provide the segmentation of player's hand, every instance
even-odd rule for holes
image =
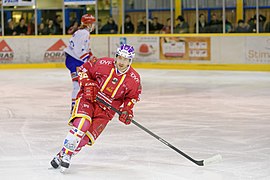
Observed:
[[[90,61],[94,62],[98,60],[98,58],[97,57],[92,55],[93,56],[89,56],[91,57],[87,60]]]
[[[127,125],[129,125],[131,122],[133,118],[133,110],[127,107],[122,108],[120,109],[121,113],[121,115],[119,115],[119,120]]]
[[[92,80],[88,79],[84,79],[86,80],[83,80],[83,95],[84,97],[92,102],[94,102],[96,98],[97,93],[99,92],[99,88],[96,82]]]

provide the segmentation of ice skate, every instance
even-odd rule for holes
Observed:
[[[59,166],[61,162],[63,152],[62,154],[62,151],[60,152],[53,158],[51,162],[50,162],[52,167],[55,169],[57,169]]]
[[[62,172],[64,172],[69,168],[71,159],[71,155],[65,154],[64,152],[62,159],[60,163],[60,172],[64,173]]]

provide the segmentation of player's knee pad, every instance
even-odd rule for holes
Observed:
[[[90,127],[91,123],[91,121],[85,118],[78,117],[74,119],[73,122],[73,126],[77,128],[79,130],[85,133],[86,132],[87,132]]]

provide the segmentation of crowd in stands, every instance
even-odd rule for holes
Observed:
[[[209,22],[208,23],[205,14],[200,14],[198,24],[199,22],[198,29],[198,33],[223,33],[223,21],[219,19],[216,14],[212,14]],[[226,19],[225,22],[225,33],[252,33],[257,32],[256,15],[251,18],[246,22],[242,19],[238,21],[237,25],[234,25]],[[164,25],[160,23],[158,17],[154,17],[149,20],[149,33],[152,34],[159,34],[157,33],[170,34],[171,32],[171,18],[167,18],[166,22]],[[144,16],[138,23],[138,25],[135,32],[134,26],[129,15],[127,15],[124,26],[125,33],[129,34],[131,33],[146,34],[146,17]],[[177,23],[173,29],[173,33],[177,34],[186,33],[196,33],[197,26],[195,22],[194,26],[193,31],[191,31],[190,24],[186,22],[184,17],[180,15],[176,19]],[[259,32],[270,32],[270,21],[266,24],[266,17],[262,15],[259,15]]]
[[[199,33],[223,33],[223,23],[216,14],[212,14],[209,22],[204,14],[199,14],[198,27],[195,22],[191,31],[190,25],[183,16],[179,15],[176,19],[176,25],[171,29],[171,18],[167,18],[165,24],[163,24],[159,21],[158,17],[154,17],[148,21],[149,23],[149,33],[152,34],[170,34],[172,29],[174,34],[189,33],[197,33],[197,27]],[[238,20],[237,24],[235,26],[230,22],[226,19],[225,24],[225,33],[252,33],[257,32],[257,27],[259,28],[259,32],[270,32],[270,21],[268,22],[266,21],[266,17],[260,14],[258,18],[259,18],[259,25],[257,26],[256,21],[256,15],[251,18],[246,22],[242,19]],[[34,18],[31,19],[27,25],[24,18],[21,18],[16,26],[13,19],[9,19],[6,26],[5,31],[5,35],[11,36],[18,35],[35,35],[35,25]],[[38,35],[59,35],[63,34],[62,19],[60,15],[56,15],[55,19],[47,19],[41,22],[38,26]],[[127,34],[146,34],[146,17],[144,16],[139,20],[136,27],[135,26],[130,15],[126,15],[124,23],[124,33]],[[98,19],[97,26],[98,30],[98,34],[113,34],[122,33],[122,26],[119,32],[118,26],[113,17],[108,17],[106,23],[102,23],[101,19]],[[66,28],[66,34],[73,34],[77,30],[80,24],[77,20],[73,20],[70,26]],[[95,31],[91,32],[95,34]]]
[[[30,19],[28,24],[26,24],[26,22],[24,18],[20,18],[19,22],[16,26],[16,24],[13,19],[8,19],[8,21],[4,31],[4,34],[7,36],[26,35],[35,35],[35,20],[33,17],[31,20]],[[48,19],[43,22],[43,20],[38,26],[38,35],[59,35],[63,34],[62,21],[62,19],[60,15],[57,15],[55,19]]]

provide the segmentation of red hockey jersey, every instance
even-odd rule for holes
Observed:
[[[117,73],[114,62],[115,60],[112,58],[101,58],[95,61],[89,61],[85,63],[79,68],[79,72],[81,73],[83,77],[91,79],[97,82],[100,89],[100,91],[97,96],[101,98],[114,107],[118,109],[123,103],[125,107],[126,106],[132,106],[139,100],[139,96],[142,90],[139,74],[131,67],[129,69],[125,74]],[[78,94],[78,97],[83,97],[83,90],[82,88]],[[116,113],[107,109],[108,113],[113,116]],[[104,110],[105,109],[104,105],[100,103]]]

